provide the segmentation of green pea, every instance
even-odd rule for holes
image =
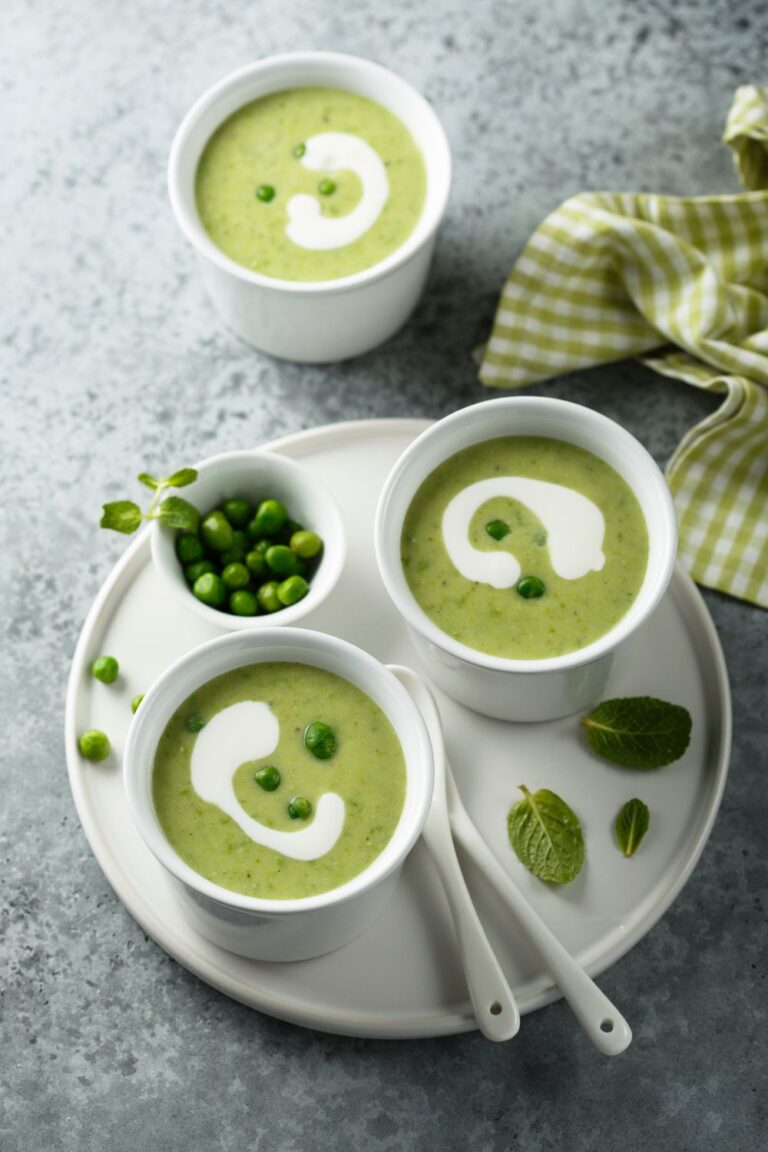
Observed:
[[[329,759],[334,755],[337,745],[335,734],[329,725],[320,721],[316,721],[309,724],[305,729],[303,738],[305,746],[316,758],[323,760]]]
[[[306,820],[310,815],[312,811],[312,806],[309,800],[302,796],[294,796],[288,804],[288,813],[291,819],[299,819]]]
[[[78,740],[78,746],[81,754],[87,759],[93,761],[103,761],[110,755],[111,745],[108,737],[103,731],[92,729],[82,733]]]
[[[249,589],[238,589],[231,594],[229,601],[229,608],[232,613],[239,616],[248,617],[257,615],[259,611],[259,604],[256,594]]]
[[[199,733],[206,725],[206,719],[199,713],[192,713],[187,716],[185,720],[185,726],[188,732],[193,733]]]
[[[247,500],[235,498],[223,502],[223,511],[230,523],[237,529],[245,529],[253,515],[253,507]]]
[[[288,576],[294,574],[298,567],[296,554],[288,547],[284,545],[274,545],[267,550],[265,558],[268,565],[271,570],[278,575],[283,576]]]
[[[292,575],[279,584],[277,591],[278,597],[282,605],[289,606],[298,602],[306,596],[309,590],[309,586],[306,580],[300,575]]]
[[[203,545],[201,541],[197,535],[193,533],[183,533],[176,539],[176,555],[183,566],[203,559],[204,554]]]
[[[268,203],[274,199],[276,193],[274,186],[263,184],[257,187],[256,192],[256,196],[261,202]]]
[[[263,552],[253,549],[245,555],[245,565],[254,577],[259,577],[264,576],[267,571],[267,564]]]
[[[253,535],[255,529],[256,537],[263,537],[268,536],[280,530],[288,518],[287,509],[280,501],[273,499],[268,499],[261,502],[254,517],[249,526],[249,535]]]
[[[131,700],[131,710],[134,715],[138,709],[144,698],[144,694],[138,694]]]
[[[328,179],[323,179],[318,185],[318,191],[320,195],[327,196],[331,195],[336,191],[337,187],[336,183],[332,180]]]
[[[300,143],[294,147],[292,151],[292,154],[295,158],[300,159],[304,156],[306,151],[306,147],[304,143]]]
[[[541,579],[535,576],[528,576],[520,579],[516,585],[516,589],[519,595],[526,599],[533,599],[541,597],[545,591],[545,584]]]
[[[234,591],[245,588],[250,584],[250,574],[248,569],[243,563],[235,562],[227,565],[221,573],[221,579],[228,589]]]
[[[242,528],[238,528],[233,533],[233,548],[241,550],[244,554],[251,548],[251,542],[246,531]]]
[[[495,540],[499,541],[508,535],[510,531],[509,525],[500,519],[496,519],[489,522],[485,525],[485,530],[488,535]]]
[[[255,546],[255,551],[259,552],[264,557],[266,557],[266,553],[275,542],[275,541],[268,537],[259,541]]]
[[[278,595],[278,584],[274,581],[270,581],[260,586],[256,593],[258,602],[263,611],[270,613],[280,610],[283,606],[280,601]]]
[[[234,540],[233,529],[223,512],[219,510],[214,510],[203,519],[200,530],[204,542],[215,552],[223,552],[233,547]]]
[[[188,565],[185,569],[185,576],[188,582],[193,585],[199,577],[208,573],[216,573],[216,566],[209,560],[203,559]]]
[[[222,569],[231,564],[244,562],[245,552],[242,548],[233,547],[219,554],[218,560]]]
[[[106,684],[111,684],[117,679],[119,672],[119,665],[117,660],[113,656],[104,655],[96,659],[91,668],[91,672],[94,678]]]
[[[290,548],[299,556],[306,559],[315,557],[322,550],[323,542],[319,535],[311,531],[305,530],[299,530],[294,532],[290,539]]]
[[[202,574],[195,582],[192,589],[193,593],[202,603],[215,608],[222,607],[227,597],[227,588],[220,576],[214,572]]]
[[[273,765],[266,765],[255,772],[254,779],[259,786],[266,791],[271,792],[277,789],[281,780],[280,771]]]

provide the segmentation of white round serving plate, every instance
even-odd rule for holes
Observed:
[[[599,760],[588,749],[577,716],[540,724],[512,724],[484,718],[436,692],[445,727],[447,752],[466,808],[498,858],[561,941],[593,976],[608,968],[652,928],[685,885],[708,839],[724,789],[730,748],[731,712],[727,673],[714,626],[693,581],[679,569],[655,614],[617,653],[605,697],[652,695],[686,706],[693,716],[693,740],[681,761],[655,772],[628,771]],[[131,717],[130,701],[181,655],[223,631],[184,609],[151,564],[148,533],[142,532],[112,571],[87,617],[75,654],[67,695],[66,748],[70,780],[78,815],[93,852],[115,892],[141,927],[188,970],[233,998],[276,1017],[319,1030],[363,1037],[413,1038],[458,1033],[475,1028],[445,897],[421,843],[408,858],[397,892],[374,926],[342,949],[317,959],[291,963],[269,963],[242,958],[210,944],[186,923],[173,884],[133,827],[122,782],[121,758]],[[419,666],[404,624],[386,595],[376,567],[373,539],[374,511],[385,477],[400,454],[428,424],[419,420],[380,420],[335,424],[286,437],[266,446],[299,461],[324,481],[339,502],[349,543],[346,568],[333,592],[301,625],[346,638],[384,661]],[[543,884],[522,868],[509,845],[505,820],[521,784],[558,791],[580,817],[586,838],[586,864],[576,881],[559,889]],[[536,953],[519,938],[515,922],[470,861],[461,859],[479,913],[524,1014],[543,1006],[559,996]],[[651,828],[636,857],[625,861],[615,843],[611,825],[623,802],[637,795],[651,808]],[[106,730],[113,744],[112,757],[100,765],[84,761],[77,751],[77,733],[92,726]],[[111,686],[96,681],[89,674],[90,662],[103,652],[120,660],[120,679]]]

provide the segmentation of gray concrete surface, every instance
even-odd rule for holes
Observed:
[[[92,599],[124,545],[97,528],[101,500],[116,497],[139,468],[155,469],[326,422],[361,417],[412,415],[436,417],[487,395],[477,382],[470,349],[487,334],[498,289],[521,243],[548,209],[577,190],[601,188],[697,193],[736,189],[731,162],[719,139],[734,87],[764,80],[768,36],[763,5],[756,2],[533,0],[335,5],[278,0],[151,3],[146,0],[7,0],[0,13],[2,391],[0,547],[2,586],[0,841],[0,1146],[6,1152],[160,1149],[314,1152],[327,1149],[621,1152],[748,1152],[764,1145],[766,1122],[766,919],[765,613],[714,593],[704,594],[725,648],[734,692],[736,734],[730,781],[712,838],[689,884],[660,924],[601,981],[635,1023],[635,1045],[614,1063],[593,1052],[561,1003],[528,1018],[518,1042],[494,1047],[476,1035],[417,1042],[366,1042],[310,1033],[251,1012],[200,983],[146,938],[115,897],[88,849],[68,789],[62,738],[65,682],[76,639]],[[177,232],[166,200],[163,169],[179,116],[210,82],[256,56],[297,47],[329,47],[370,56],[400,71],[428,95],[446,124],[456,159],[455,185],[427,296],[409,325],[380,351],[340,367],[302,368],[262,358],[223,330],[209,309],[190,251]],[[632,364],[566,377],[534,391],[590,404],[625,423],[663,463],[686,428],[713,406],[710,399]]]

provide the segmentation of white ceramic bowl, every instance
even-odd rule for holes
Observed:
[[[387,478],[378,506],[375,533],[377,560],[387,591],[410,627],[412,639],[429,677],[453,698],[484,715],[506,720],[525,721],[547,720],[589,708],[601,697],[607,681],[613,652],[649,617],[665,591],[673,570],[677,539],[676,519],[668,486],[652,458],[633,436],[612,420],[588,408],[560,400],[538,397],[512,397],[491,400],[461,410],[434,424],[405,451]],[[400,541],[404,517],[419,486],[438,465],[465,447],[490,439],[516,435],[552,437],[583,447],[609,464],[625,479],[640,503],[649,533],[649,557],[644,581],[628,612],[610,631],[589,645],[561,656],[538,660],[504,659],[470,648],[442,632],[417,603],[408,586],[401,563]]]
[[[192,594],[174,550],[178,532],[153,521],[151,528],[151,555],[157,569],[186,607],[217,626],[231,630],[261,629],[295,622],[319,605],[333,588],[343,569],[346,552],[343,522],[336,502],[322,482],[297,463],[273,451],[244,450],[211,457],[197,465],[198,477],[192,484],[177,493],[198,508],[202,516],[231,498],[245,498],[254,503],[267,498],[276,498],[286,505],[290,517],[322,537],[324,547],[319,564],[309,582],[309,592],[302,600],[275,613],[246,617],[237,616],[205,605]]]
[[[367,653],[340,639],[300,629],[274,629],[260,633],[242,633],[221,637],[195,649],[168,669],[148,691],[131,725],[125,751],[124,778],[131,815],[147,846],[177,883],[186,915],[200,934],[229,951],[265,960],[294,960],[319,955],[339,947],[364,930],[382,910],[396,887],[402,864],[418,838],[431,800],[433,780],[432,746],[415,703],[392,673]],[[402,814],[391,839],[377,858],[359,875],[331,891],[300,899],[272,900],[250,897],[227,890],[202,877],[181,860],[163,834],[153,806],[151,791],[152,768],[158,741],[173,713],[193,691],[217,676],[237,668],[267,661],[290,661],[321,668],[346,678],[369,696],[387,715],[402,746],[406,767],[406,792]]]
[[[180,125],[172,145],[168,169],[169,198],[180,227],[197,252],[210,298],[226,323],[247,342],[272,355],[300,362],[331,362],[362,354],[382,342],[400,328],[417,304],[427,276],[438,227],[446,206],[451,180],[451,156],[445,132],[432,108],[416,90],[391,71],[362,58],[327,52],[299,52],[264,58],[220,80],[195,103]],[[425,207],[415,228],[404,244],[387,258],[357,274],[329,281],[298,282],[267,277],[249,270],[230,259],[211,240],[200,221],[195,204],[195,175],[202,150],[217,127],[240,107],[271,92],[303,86],[331,87],[355,92],[383,105],[406,125],[423,155],[427,176]]]

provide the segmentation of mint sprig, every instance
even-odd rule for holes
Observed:
[[[692,722],[690,714],[684,707],[646,696],[606,700],[581,720],[591,747],[598,755],[620,766],[648,770],[663,767],[679,759],[685,751],[690,741]]]
[[[145,514],[134,501],[122,500],[103,504],[100,527],[131,535],[141,524],[143,520],[157,520],[171,528],[194,533],[198,530],[200,517],[198,511],[191,503],[178,496],[163,496],[169,489],[185,487],[197,480],[197,471],[192,468],[184,468],[166,477],[159,478],[142,471],[136,479],[154,492],[152,500]]]
[[[584,839],[579,819],[562,798],[545,788],[532,794],[526,786],[520,786],[524,798],[513,806],[508,815],[508,832],[511,845],[522,864],[540,879],[557,884],[569,883],[578,875],[584,860]]]
[[[616,818],[614,826],[617,839],[620,848],[625,857],[631,857],[636,851],[648,830],[650,821],[650,813],[647,805],[639,799],[635,798],[625,803]]]

